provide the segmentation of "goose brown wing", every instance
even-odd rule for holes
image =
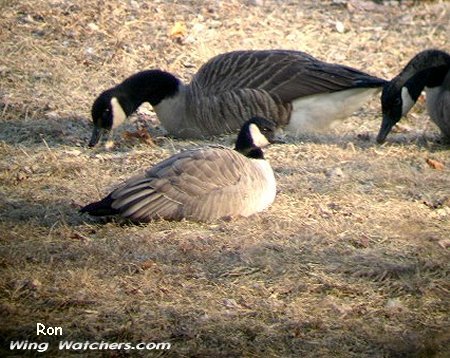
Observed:
[[[299,51],[277,50],[268,50],[266,51],[238,51],[216,56],[202,66],[192,81],[192,87],[209,95],[216,95],[225,91],[233,91],[238,89],[249,88],[258,89],[279,97],[283,101],[290,101],[296,98],[311,95],[338,91],[356,87],[380,87],[385,81],[350,67],[327,63],[319,60],[305,53]]]
[[[229,148],[217,147],[209,147],[200,149],[184,151],[160,163],[142,175],[132,178],[112,193],[113,202],[112,207],[120,211],[121,215],[136,221],[147,221],[157,218],[175,219],[188,218],[200,220],[210,220],[228,215],[238,214],[245,202],[241,196],[245,196],[245,192],[251,188],[251,183],[257,180],[258,173],[252,173],[250,161],[239,153]]]
[[[259,210],[260,206],[260,202],[268,186],[266,177],[259,167],[255,166],[251,160],[233,150],[227,149],[222,149],[222,152],[208,153],[208,155],[213,161],[202,160],[202,169],[208,167],[212,176],[208,176],[207,181],[212,185],[208,189],[204,190],[196,197],[191,196],[187,198],[185,205],[185,217],[188,217],[203,221],[208,221],[227,216],[233,217],[238,216],[247,216],[252,214]]]

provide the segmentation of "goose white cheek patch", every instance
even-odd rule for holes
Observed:
[[[249,128],[252,139],[255,146],[262,148],[269,145],[270,144],[266,137],[261,133],[259,129],[255,124],[251,124]]]
[[[124,111],[116,97],[113,97],[111,100],[112,113],[113,123],[112,128],[116,128],[122,124],[125,120],[126,119],[126,115]]]
[[[402,116],[406,115],[415,103],[410,95],[408,90],[407,87],[402,87],[401,93],[402,103]]]

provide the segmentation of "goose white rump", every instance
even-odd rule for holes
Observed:
[[[293,101],[293,107],[291,117],[289,122],[285,129],[285,131],[294,136],[307,132],[319,131],[328,128],[336,120],[346,118],[359,109],[361,104],[369,100],[379,89],[369,88],[356,88],[354,89],[346,90],[333,93],[321,94],[314,95],[300,98]]]

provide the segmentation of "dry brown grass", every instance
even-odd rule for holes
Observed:
[[[124,141],[112,152],[84,148],[90,134],[89,111],[93,99],[102,90],[140,69],[156,67],[172,71],[187,80],[210,56],[233,49],[289,48],[303,50],[328,61],[345,63],[386,78],[393,77],[414,53],[431,46],[448,50],[450,4],[442,1],[378,5],[368,1],[348,1],[346,6],[326,1],[263,1],[264,5],[254,6],[245,1],[76,1],[55,0],[47,1],[0,1],[2,16],[0,20],[0,114],[0,217],[0,316],[1,356],[13,355],[8,349],[9,340],[36,340],[35,322],[64,327],[64,339],[173,343],[168,356],[442,357],[449,356],[449,299],[450,165],[448,145],[439,144],[437,128],[430,122],[420,103],[406,121],[407,132],[390,135],[388,144],[378,147],[373,140],[380,121],[378,100],[373,100],[366,108],[328,132],[266,150],[278,178],[279,195],[270,210],[250,218],[212,224],[156,222],[140,226],[96,221],[77,215],[79,205],[101,197],[108,188],[137,171],[158,162],[180,148],[201,144],[162,139],[158,147]],[[188,34],[179,40],[167,35],[177,20],[186,24]],[[444,163],[444,170],[433,169],[425,161],[430,158]],[[336,31],[336,20],[343,22],[345,33]],[[145,124],[141,117],[127,128]],[[124,352],[108,352],[104,355],[125,356]],[[217,138],[218,142],[230,144],[231,138]]]

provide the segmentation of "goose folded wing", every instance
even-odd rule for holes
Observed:
[[[269,50],[265,51],[238,51],[213,58],[202,67],[192,81],[194,88],[200,88],[209,95],[246,88],[258,89],[279,97],[285,103],[297,98],[322,93],[328,93],[358,87],[381,87],[385,81],[350,67],[320,61],[305,53],[297,51],[277,50]]]
[[[113,207],[121,212],[123,216],[138,221],[148,221],[158,218],[162,218],[178,220],[182,218],[190,218],[202,220],[206,220],[220,212],[227,205],[226,201],[231,200],[238,195],[239,185],[241,178],[242,162],[235,159],[243,156],[230,149],[220,148],[208,148],[200,150],[185,151],[160,163],[149,170],[144,174],[131,179],[113,193]],[[216,197],[220,200],[209,200]]]

